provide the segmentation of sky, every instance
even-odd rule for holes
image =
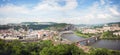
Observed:
[[[120,22],[120,0],[0,0],[0,24],[14,23],[27,22],[53,22],[62,23],[79,24],[96,24],[112,22]]]

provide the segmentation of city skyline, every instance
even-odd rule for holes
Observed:
[[[116,22],[120,22],[120,9],[119,11],[120,5],[120,0],[0,0],[0,24],[12,23],[29,22],[54,22],[63,23],[61,22],[65,23],[78,24],[96,24],[101,23]]]

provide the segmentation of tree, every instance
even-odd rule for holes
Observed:
[[[92,51],[91,49],[90,55],[112,55],[109,53],[111,52],[106,49],[93,49]]]
[[[4,54],[3,53],[5,49],[4,50],[5,45],[4,41],[0,39],[0,54]]]
[[[120,51],[111,51],[111,54],[114,55],[120,55]]]
[[[72,44],[73,45],[69,45],[65,44],[63,45],[62,43],[61,45],[53,46],[49,48],[47,47],[43,49],[40,53],[40,55],[85,55],[84,51],[80,49],[76,46]]]

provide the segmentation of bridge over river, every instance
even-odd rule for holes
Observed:
[[[73,31],[62,31],[64,32],[60,32],[59,35],[59,36],[63,38],[67,36],[67,40],[68,39],[72,42],[75,42],[77,44],[84,45],[88,45],[94,43],[98,40],[100,36],[93,36],[89,38],[76,37],[76,36]],[[73,39],[76,38],[76,40]],[[70,37],[70,39],[68,38]],[[78,39],[77,40],[77,38],[78,38]],[[69,37],[68,37],[68,36],[69,36]]]

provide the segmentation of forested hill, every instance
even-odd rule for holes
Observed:
[[[13,28],[16,29],[28,27],[30,29],[36,30],[45,29],[52,29],[52,28],[56,29],[54,28],[59,29],[66,27],[66,25],[69,25],[65,23],[61,23],[47,22],[21,22],[23,23],[16,24],[12,23],[5,25],[0,25],[0,29],[7,29],[15,27]]]
[[[58,24],[54,22],[23,22],[19,24],[26,25],[49,25]]]

